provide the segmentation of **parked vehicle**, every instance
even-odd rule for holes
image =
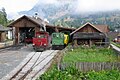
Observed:
[[[42,51],[46,50],[49,46],[49,34],[46,32],[36,32],[36,34],[34,38],[33,39],[33,47],[35,51]]]
[[[60,32],[61,33],[56,32],[54,33],[52,33],[52,49],[57,49],[61,50],[62,49],[68,44],[69,40],[69,35],[65,34]]]

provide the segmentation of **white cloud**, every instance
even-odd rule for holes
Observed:
[[[18,13],[12,12],[8,14],[10,15],[7,16],[8,19],[14,19],[15,20],[24,15],[19,15]]]
[[[76,10],[77,9],[79,11],[85,11],[89,10],[94,7],[95,3],[94,0],[79,0],[77,6]]]
[[[5,8],[7,13],[16,12],[27,10],[31,9],[37,2],[39,0],[0,0],[0,7],[4,7]]]
[[[39,0],[39,3],[48,4],[55,4],[59,1],[55,0]]]
[[[18,12],[22,11],[29,10],[39,1],[37,0],[0,0],[0,8],[4,7],[9,17],[10,16],[13,14],[14,14],[14,16],[19,16],[18,13]],[[15,14],[16,14],[17,15],[15,15]]]
[[[73,6],[76,6],[76,11],[80,11],[84,12],[89,11],[103,11],[107,10],[120,9],[120,0],[77,0],[77,3]],[[22,11],[29,10],[38,2],[38,4],[43,4],[41,3],[48,4],[57,4],[59,0],[0,0],[0,7],[5,7],[7,13],[16,12],[14,13]],[[63,1],[65,0],[60,0]],[[70,0],[66,0],[68,1]]]
[[[76,11],[82,12],[93,11],[104,11],[109,10],[120,9],[120,0],[78,0],[77,6],[76,7]]]

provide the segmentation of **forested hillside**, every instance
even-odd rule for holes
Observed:
[[[119,10],[115,11],[101,12],[91,13],[82,15],[78,14],[72,15],[69,14],[58,18],[58,19],[53,20],[53,24],[58,25],[67,26],[65,25],[72,27],[70,26],[75,27],[79,27],[84,24],[84,23],[89,22],[93,24],[107,24],[110,28],[111,31],[115,31],[113,30],[118,29],[120,28],[120,11]]]
[[[7,25],[13,21],[15,20],[8,20],[7,18],[7,14],[5,10],[5,8],[2,8],[0,11],[0,24],[6,27],[7,27]]]

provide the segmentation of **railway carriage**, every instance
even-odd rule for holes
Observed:
[[[62,49],[68,44],[69,40],[69,36],[66,34],[60,32],[60,33],[55,32],[57,33],[52,33],[52,49],[57,49],[61,50]]]
[[[47,49],[48,49],[49,43],[49,36],[48,32],[36,32],[36,35],[33,39],[33,47],[35,51],[43,51]]]

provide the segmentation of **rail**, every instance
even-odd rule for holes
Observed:
[[[18,66],[16,69],[11,72],[6,76],[3,78],[1,79],[4,80],[33,80],[34,77],[37,77],[35,76],[50,63],[53,58],[57,53],[58,50],[47,50],[43,52],[32,52],[27,56],[30,57],[25,59],[22,61],[24,62],[19,65]]]

